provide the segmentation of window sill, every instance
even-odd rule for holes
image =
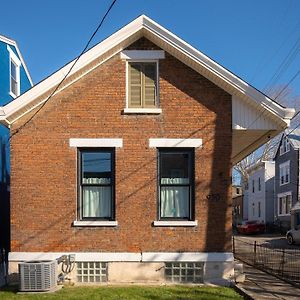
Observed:
[[[81,227],[87,226],[92,227],[113,227],[118,226],[118,222],[116,221],[74,221],[73,224],[73,226],[78,227],[76,226]]]
[[[14,94],[14,93],[10,91],[9,94],[11,97],[16,98],[19,96]]]
[[[281,184],[280,182],[280,186],[283,186],[289,184],[291,182],[287,182],[283,183]]]
[[[195,221],[154,221],[153,224],[154,226],[161,227],[173,227],[178,226],[189,227],[193,227],[198,226],[198,222],[197,220]]]
[[[162,113],[162,109],[160,108],[124,108],[123,113],[126,114],[160,114]]]
[[[278,217],[291,216],[291,214],[287,213],[289,214],[278,214]]]

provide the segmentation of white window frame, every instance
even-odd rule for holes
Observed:
[[[95,147],[100,148],[119,148],[123,147],[123,138],[69,138],[69,146],[76,148],[80,147],[87,148],[91,148]],[[75,227],[113,227],[118,226],[118,221],[114,220],[82,220],[78,219],[78,215],[76,213],[76,220],[74,220],[73,225]],[[78,177],[78,160],[77,162],[78,157],[76,153],[76,178],[77,176],[76,185],[76,190],[78,190],[78,184],[79,186]],[[78,201],[76,201],[76,211],[81,208],[78,205]]]
[[[18,97],[20,94],[20,70],[21,62],[17,56],[13,51],[9,45],[7,45],[7,49],[9,53],[9,94],[14,98]],[[16,74],[17,90],[17,94],[13,93],[11,87],[12,87],[11,82],[11,63],[13,63],[16,67]]]
[[[287,161],[279,165],[279,185],[282,186],[287,184],[290,183],[290,160]],[[282,183],[281,179],[283,175],[284,179],[284,182]],[[288,181],[286,181],[286,175],[288,175]],[[288,172],[285,171],[288,170]],[[289,168],[286,168],[287,167]]]
[[[280,213],[280,199],[286,197],[286,196],[290,196],[291,200],[291,208],[292,206],[292,193],[293,192],[289,191],[288,192],[277,194],[277,208],[278,216],[290,216],[290,212]]]
[[[290,143],[287,137],[285,137],[287,136],[283,137],[282,142],[280,148],[280,155],[282,155],[290,151]]]
[[[120,55],[121,59],[126,60],[126,106],[123,111],[126,114],[161,114],[162,110],[160,107],[160,99],[159,94],[160,96],[159,77],[159,59],[165,59],[165,52],[161,50],[126,50],[122,51]],[[156,63],[156,108],[129,108],[129,63],[136,63]]]

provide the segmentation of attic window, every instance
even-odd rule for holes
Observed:
[[[282,155],[290,151],[290,145],[289,141],[287,137],[284,137],[281,144],[280,149],[280,155]]]
[[[158,114],[162,112],[159,106],[159,59],[164,58],[164,51],[156,50],[129,50],[121,52],[121,58],[126,60],[126,75],[127,73],[126,84],[127,89],[126,94],[126,108],[124,109],[124,113],[147,113]]]
[[[158,105],[158,95],[157,64],[156,62],[128,62],[128,108],[156,108]]]
[[[21,63],[17,56],[9,46],[7,46],[7,50],[9,51],[9,60],[10,88],[10,95],[14,98],[20,95],[20,69]]]

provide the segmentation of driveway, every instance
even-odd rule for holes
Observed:
[[[234,234],[235,237],[246,242],[251,243],[257,242],[257,244],[262,244],[266,247],[268,248],[279,249],[300,249],[300,245],[288,245],[287,240],[286,242],[285,236],[278,234],[268,234],[252,235],[248,235]]]

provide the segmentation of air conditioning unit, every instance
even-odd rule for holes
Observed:
[[[19,263],[19,271],[20,287],[20,291],[25,291],[23,292],[29,291],[33,292],[34,291],[38,292],[54,290],[57,286],[57,264],[56,260],[51,261],[30,261]]]

